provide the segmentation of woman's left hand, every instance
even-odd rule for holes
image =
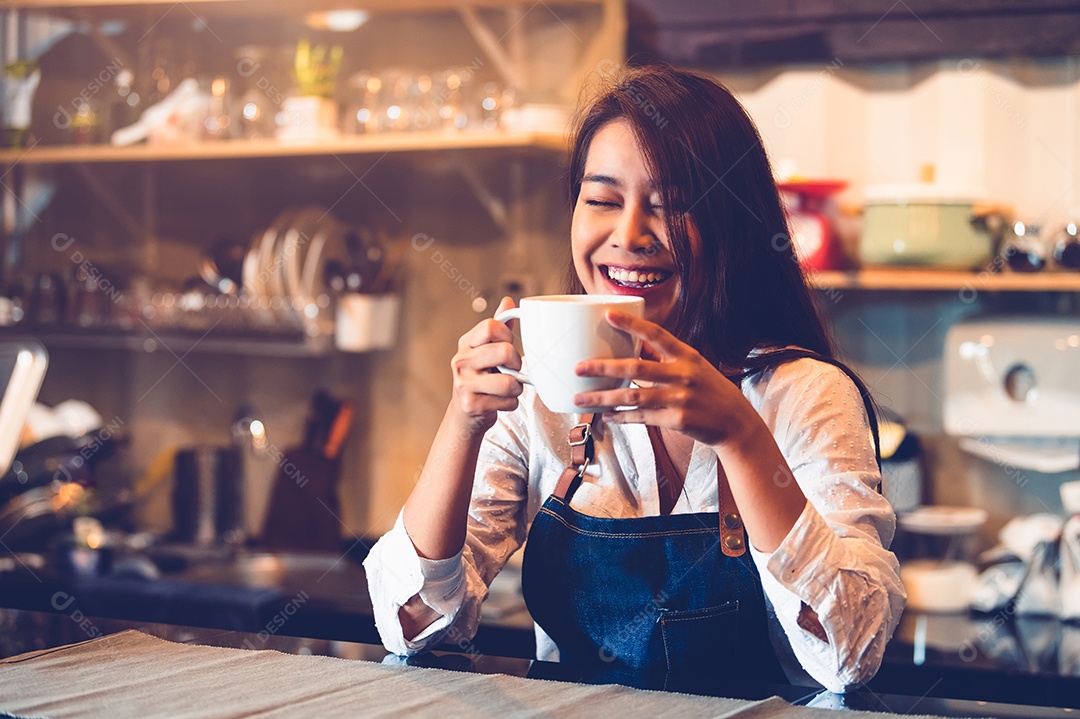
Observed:
[[[752,429],[753,423],[761,420],[738,387],[694,349],[655,323],[623,312],[609,311],[606,316],[611,325],[643,341],[642,359],[607,359],[582,361],[575,367],[578,376],[604,376],[632,380],[638,385],[620,389],[579,393],[574,400],[579,406],[610,407],[604,416],[618,423],[641,423],[672,429],[714,447],[736,440]],[[614,407],[632,407],[618,410]]]

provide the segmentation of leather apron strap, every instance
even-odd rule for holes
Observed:
[[[593,424],[598,421],[596,414],[582,415],[582,422],[572,427],[569,433],[568,440],[570,448],[570,465],[562,472],[552,495],[568,505],[573,494],[582,480],[586,471],[594,456]]]

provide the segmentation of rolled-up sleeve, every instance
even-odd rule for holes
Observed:
[[[451,558],[443,560],[429,560],[419,556],[406,532],[400,512],[394,527],[373,546],[364,562],[364,566],[377,629],[386,649],[398,655],[411,655],[423,649],[453,621],[461,605],[464,588],[464,569],[461,552]],[[442,616],[411,640],[404,637],[398,614],[401,607],[418,594],[427,606],[438,612]]]
[[[808,500],[798,520],[776,550],[767,554],[750,547],[766,592],[796,658],[810,676],[834,693],[849,690],[872,678],[880,666],[884,649],[896,626],[906,601],[895,556],[887,549],[895,530],[895,514],[878,489],[880,478],[862,399],[851,380],[835,367],[808,359],[781,366],[764,384],[755,404],[771,428],[795,478]],[[800,625],[805,606],[814,612],[827,640]]]
[[[400,512],[394,526],[372,548],[364,564],[377,629],[386,649],[396,654],[411,655],[445,640],[464,646],[474,636],[479,623],[481,606],[492,580],[523,542],[526,534],[526,509],[528,497],[528,445],[527,426],[520,411],[500,413],[498,421],[485,436],[480,452],[470,505],[465,546],[456,556],[441,560],[431,560],[419,556],[407,532]],[[415,637],[404,638],[399,616],[399,609],[416,595],[440,617]]]

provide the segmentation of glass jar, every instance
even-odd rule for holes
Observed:
[[[1080,236],[1078,236],[1078,223],[1074,221],[1069,221],[1054,238],[1054,258],[1057,265],[1063,269],[1080,271]]]
[[[1017,272],[1037,272],[1043,270],[1047,263],[1047,252],[1041,237],[1041,227],[1017,221],[1013,225],[1010,232],[1006,234],[1003,250],[1005,260],[1009,268]]]
[[[344,134],[351,135],[368,134],[378,131],[378,120],[379,108],[378,95],[382,83],[379,77],[363,70],[350,77],[347,84],[347,101],[342,130]]]
[[[431,104],[433,111],[439,116],[439,126],[449,130],[462,129],[468,124],[468,111],[466,101],[466,94],[469,88],[471,80],[471,73],[464,73],[458,69],[449,69],[435,75],[433,82]]]
[[[200,88],[207,99],[207,104],[205,116],[202,120],[202,128],[201,139],[208,140],[226,140],[235,137],[237,128],[233,122],[233,104],[229,79],[222,75],[200,77]]]
[[[238,49],[236,53],[237,64],[236,69],[239,97],[233,114],[238,125],[237,134],[245,139],[265,139],[274,137],[277,124],[277,116],[284,101],[284,93],[287,81],[274,75],[276,67],[271,62],[272,51],[265,46],[247,45]]]
[[[79,145],[97,144],[103,141],[102,113],[99,101],[95,98],[84,98],[79,100],[71,119],[70,130],[72,137],[72,144]]]

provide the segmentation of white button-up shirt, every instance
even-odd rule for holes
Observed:
[[[848,377],[831,364],[801,358],[743,381],[742,391],[769,428],[808,501],[798,520],[775,552],[750,551],[760,573],[769,611],[773,645],[790,678],[806,680],[799,667],[828,690],[840,692],[869,680],[879,668],[885,646],[898,623],[905,600],[896,557],[887,550],[895,529],[895,513],[876,488],[880,478],[861,395]],[[399,516],[395,526],[375,545],[364,562],[378,631],[388,651],[409,655],[444,639],[464,645],[475,633],[490,582],[524,541],[533,518],[553,489],[569,458],[568,432],[579,417],[549,412],[527,384],[515,411],[502,413],[483,439],[475,477],[465,546],[457,556],[442,561],[419,558]],[[593,516],[619,518],[658,515],[660,504],[655,458],[645,425],[607,424],[596,441],[594,465],[572,498],[571,507]],[[718,512],[716,455],[709,446],[695,442],[682,494],[672,513]],[[442,616],[415,638],[405,639],[398,617],[398,609],[416,594]],[[823,641],[796,624],[803,603],[814,610],[830,641]],[[538,659],[558,660],[558,649],[541,628],[536,627]]]

